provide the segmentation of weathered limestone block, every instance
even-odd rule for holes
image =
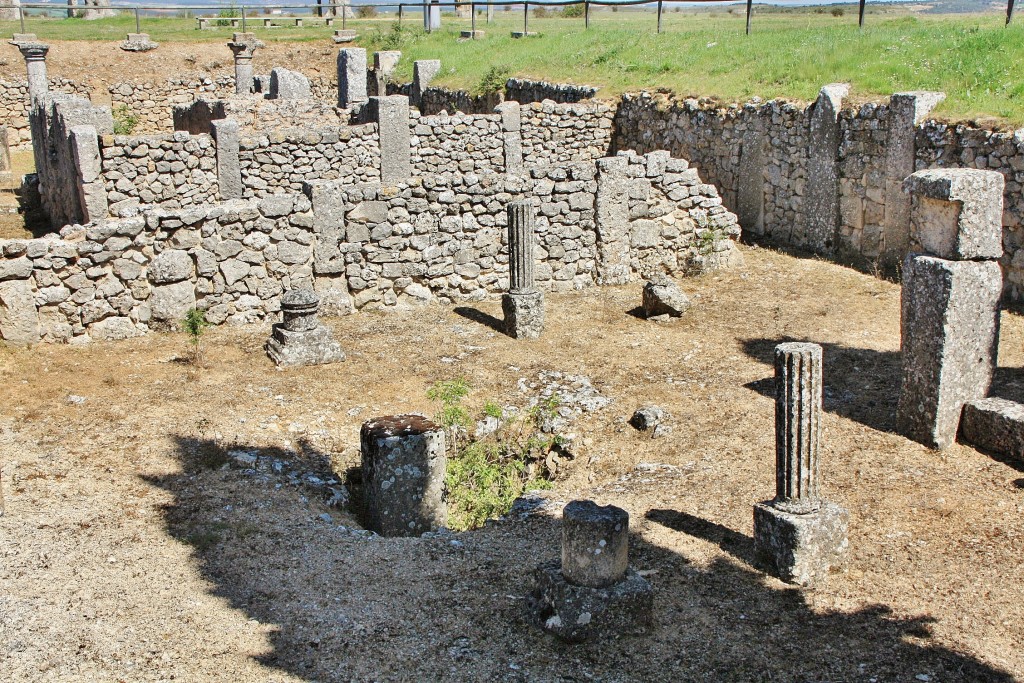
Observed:
[[[0,21],[18,21],[20,17],[20,11],[21,0],[12,0],[3,3],[4,5],[13,6],[0,9]]]
[[[362,48],[344,48],[339,50],[337,60],[338,98],[338,104],[340,108],[348,109],[367,101],[367,63],[366,50]]]
[[[240,124],[231,118],[211,121],[212,133],[216,145],[217,171],[218,184],[221,199],[240,199],[243,195],[243,186],[239,153],[240,137]]]
[[[805,229],[804,234],[804,246],[816,254],[831,254],[835,248],[839,221],[839,202],[838,157],[841,134],[838,118],[843,99],[849,91],[849,84],[831,84],[823,87],[811,111],[807,168],[807,183],[804,200]]]
[[[352,42],[358,38],[358,32],[352,29],[335,29],[332,39],[335,44],[346,44]]]
[[[77,173],[77,186],[81,207],[82,222],[95,222],[107,218],[109,210],[107,194],[102,176],[102,163],[99,147],[97,130],[92,126],[75,126],[70,129],[70,141]]]
[[[757,106],[746,106],[744,110],[744,116],[747,122],[747,126],[743,134],[741,146],[737,198],[737,216],[743,230],[755,235],[764,235],[764,211],[766,148],[765,122]]]
[[[312,99],[312,93],[309,80],[301,73],[278,67],[271,70],[269,94],[270,99]]]
[[[366,527],[384,536],[417,536],[444,526],[447,520],[447,510],[443,497],[446,468],[445,430],[426,418],[418,415],[399,415],[373,419],[363,424],[361,431],[362,477],[364,492],[364,520]]]
[[[987,396],[996,363],[999,322],[998,304],[1002,290],[1002,274],[999,264],[993,261],[950,261],[911,253],[904,261],[901,312],[902,381],[897,412],[897,426],[900,433],[933,448],[947,448],[955,439],[964,403]]]
[[[415,60],[413,67],[413,81],[411,103],[415,106],[419,107],[422,100],[423,92],[430,87],[431,82],[441,71],[441,60]]]
[[[1002,174],[994,171],[955,168],[919,171],[906,178],[904,187],[911,196],[911,248],[945,259],[958,260],[999,259],[1002,255],[1002,201],[1005,182]]]
[[[188,252],[178,249],[166,249],[159,254],[149,263],[148,276],[151,283],[158,284],[165,284],[190,279],[193,274],[193,262]]]
[[[149,302],[153,322],[164,323],[173,327],[182,321],[187,311],[196,306],[195,286],[189,279],[169,284],[152,286]]]
[[[373,72],[371,77],[368,82],[371,91],[368,95],[375,96],[387,96],[387,86],[401,58],[401,51],[393,50],[389,51],[376,51],[373,55]]]
[[[642,298],[642,307],[645,318],[660,321],[666,321],[679,317],[690,308],[691,302],[684,292],[673,282],[667,277],[646,282],[643,289]]]
[[[596,209],[598,264],[598,284],[624,284],[631,278],[629,222],[629,179],[626,173],[628,161],[623,157],[609,157],[597,160],[597,191],[595,205]]]
[[[271,338],[266,342],[266,350],[269,356],[277,365],[290,367],[327,364],[344,361],[345,356],[338,342],[334,340],[331,330],[320,322],[317,317],[320,301],[316,293],[310,289],[293,289],[285,293],[281,298],[281,308],[284,322],[273,325]]]
[[[81,0],[81,4],[86,8],[81,11],[81,17],[86,20],[95,20],[105,18],[115,17],[117,13],[111,6],[111,0]]]
[[[506,101],[495,107],[494,111],[501,116],[505,172],[510,174],[521,173],[524,167],[522,144],[521,119],[522,121],[521,106],[518,102]]]
[[[992,397],[967,402],[964,407],[960,425],[960,441],[993,453],[1018,459],[1024,459],[1024,405],[1006,399]]]
[[[381,183],[386,184],[393,184],[406,181],[413,174],[411,146],[410,115],[409,98],[401,95],[370,98],[368,107],[370,120],[376,121],[378,125],[380,152],[380,161]]]
[[[847,560],[849,551],[848,536],[848,512],[836,504],[825,502],[816,512],[805,514],[798,514],[787,512],[769,503],[757,503],[754,507],[754,541],[758,554],[768,564],[769,571],[784,581],[803,586],[811,586],[823,580],[831,570],[841,568]]]
[[[121,50],[132,52],[146,52],[154,50],[158,48],[159,44],[151,40],[149,34],[143,33],[128,33],[126,39],[119,46]]]
[[[544,326],[544,296],[542,292],[536,291],[524,293],[506,293],[502,298],[502,306],[506,333],[511,337],[519,339],[536,339],[541,336]]]
[[[568,503],[563,511],[562,538],[562,573],[569,582],[577,585],[598,588],[609,586],[624,580],[628,566],[628,538],[629,516],[625,510],[614,506],[599,506],[588,500],[579,500]]]
[[[40,341],[39,315],[35,302],[35,297],[30,281],[26,279],[0,281],[0,339],[9,344],[18,345],[34,344]]]

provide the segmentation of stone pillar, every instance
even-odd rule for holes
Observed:
[[[320,299],[312,289],[294,289],[285,292],[281,299],[283,322],[273,326],[271,338],[266,342],[266,350],[270,358],[279,366],[303,366],[328,364],[342,361],[346,358],[339,344],[334,340],[331,330],[320,322],[317,317]]]
[[[820,508],[818,489],[818,458],[821,429],[820,416],[822,405],[822,348],[815,343],[783,343],[775,348],[776,404],[775,413],[776,435],[776,496],[773,503],[777,508],[800,514],[814,511]]]
[[[361,430],[362,473],[365,526],[383,536],[417,536],[446,525],[447,511],[443,496],[446,467],[445,434],[442,427],[419,415],[399,415],[373,419],[363,424]]]
[[[764,118],[761,114],[759,105],[749,104],[744,107],[744,118],[746,126],[742,139],[738,173],[737,214],[742,230],[749,234],[764,235],[763,213],[764,209],[764,193],[765,149],[766,139],[764,131],[765,123]]]
[[[840,141],[840,127],[838,118],[843,99],[849,90],[848,84],[831,84],[823,87],[811,110],[808,144],[807,179],[803,206],[804,228],[801,245],[817,254],[830,255],[835,249],[839,225],[839,184],[838,153]]]
[[[906,179],[905,187],[911,196],[910,249],[924,253],[910,253],[904,261],[901,301],[902,382],[896,418],[899,433],[933,448],[944,449],[956,438],[964,403],[987,396],[995,368],[999,331],[999,302],[1002,292],[1002,273],[998,260],[1002,253],[1002,201],[1005,178],[998,172],[967,169],[946,169],[918,172]]]
[[[414,60],[411,104],[420,108],[422,99],[423,92],[429,87],[432,80],[441,70],[441,60]]]
[[[884,227],[882,260],[890,271],[901,262],[909,247],[911,198],[903,189],[904,180],[914,172],[916,156],[915,142],[916,126],[946,97],[944,92],[905,92],[892,95],[888,112],[888,136],[886,150],[884,211],[883,222]]]
[[[234,56],[235,66],[235,94],[251,94],[253,90],[253,69],[252,60],[257,49],[265,45],[257,39],[254,33],[234,33],[232,41],[227,44]]]
[[[49,86],[45,59],[49,49],[49,45],[38,42],[13,42],[25,58],[30,102],[34,103],[42,98],[48,91]]]
[[[493,23],[494,19],[494,6],[492,3],[488,3],[486,7],[486,23]]]
[[[0,9],[0,21],[19,21],[21,9],[20,10],[21,0],[4,0],[1,4],[8,5],[14,5],[14,7]]]
[[[4,125],[0,127],[0,173],[8,174],[12,172],[10,149],[8,135],[8,126]]]
[[[630,247],[628,205],[628,194],[629,180],[626,174],[627,162],[624,157],[608,157],[597,160],[597,190],[595,203],[598,261],[598,283],[610,285],[628,283],[631,272],[629,251]]]
[[[220,193],[221,199],[240,199],[243,195],[239,150],[240,127],[237,121],[230,119],[219,119],[211,122],[212,134],[216,147],[217,169]]]
[[[92,126],[75,126],[70,129],[70,139],[76,171],[76,180],[81,208],[82,223],[94,223],[108,218],[109,212],[108,198],[102,174],[102,168],[97,129]]]
[[[373,55],[373,71],[368,80],[369,95],[374,96],[387,96],[387,85],[399,62],[401,57],[401,51],[376,51]]]
[[[572,642],[578,642],[601,636],[642,633],[652,622],[653,590],[648,582],[628,567],[628,512],[613,506],[600,507],[591,501],[579,500],[568,503],[563,512],[561,562],[546,562],[538,567],[534,575],[534,588],[526,600],[538,625],[562,639]]]
[[[338,107],[348,109],[367,101],[367,65],[366,50],[362,48],[344,48],[339,50],[337,61],[338,95]]]
[[[440,29],[441,25],[441,10],[440,5],[436,4],[436,0],[432,2],[424,0],[423,17],[425,31],[429,32]]]
[[[820,417],[822,397],[822,351],[819,345],[807,343],[783,343],[775,349],[776,421],[776,494],[775,499],[754,505],[754,530],[755,550],[771,571],[784,581],[801,585],[812,585],[824,579],[831,570],[843,567],[848,553],[848,512],[837,505],[821,500],[818,491],[819,467]]]
[[[412,175],[410,117],[409,98],[399,95],[380,97],[370,97],[368,106],[370,119],[377,122],[379,138],[381,170],[381,183],[386,184],[393,184],[407,181]]]
[[[509,204],[507,208],[509,269],[510,279],[509,291],[502,298],[506,334],[514,338],[536,339],[542,334],[544,319],[544,294],[536,289],[534,278],[534,208],[531,200],[520,200]]]
[[[495,107],[495,112],[501,115],[501,120],[503,132],[503,137],[505,172],[509,174],[523,173],[524,168],[522,146],[521,119],[521,104],[514,101],[506,101]]]

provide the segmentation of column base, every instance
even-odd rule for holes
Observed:
[[[331,330],[322,324],[309,331],[295,332],[287,330],[280,324],[274,324],[272,335],[265,347],[268,355],[277,365],[291,367],[327,364],[344,361],[345,355],[338,342],[334,340]]]
[[[593,588],[571,584],[563,577],[559,560],[539,565],[534,574],[534,588],[526,600],[532,618],[541,628],[566,641],[577,642],[609,636],[644,633],[652,622],[653,590],[650,584],[632,569],[627,570],[625,580],[605,588]]]
[[[810,586],[825,579],[831,569],[840,569],[844,567],[848,556],[848,511],[834,503],[823,502],[820,510],[805,514],[796,514],[785,512],[775,507],[769,502],[754,504],[754,540],[755,552],[768,566],[771,572],[784,581],[803,586]]]
[[[504,315],[506,335],[514,338],[533,339],[539,338],[543,330],[544,320],[544,296],[541,291],[522,293],[505,293],[502,298],[502,307]]]

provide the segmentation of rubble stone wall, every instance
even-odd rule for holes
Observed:
[[[602,103],[557,104],[550,101],[526,104],[521,107],[522,148],[524,160],[527,166],[557,165],[597,159],[608,155],[612,147],[612,138],[615,112],[612,106]]]
[[[412,136],[412,163],[416,174],[439,173],[480,172],[484,171],[503,172],[505,167],[501,122],[501,116],[493,114],[460,114],[450,115],[446,112],[428,116],[421,116],[412,109],[410,120]]]
[[[216,148],[209,134],[191,136],[186,131],[147,136],[105,136],[101,138],[102,174],[111,214],[116,216],[123,207],[141,204],[158,205],[164,208],[173,209],[217,201],[219,188],[216,167]]]

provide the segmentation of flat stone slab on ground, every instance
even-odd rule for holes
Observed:
[[[997,454],[1024,460],[1024,405],[1005,399],[992,397],[969,402],[965,404],[960,424],[960,440],[971,445]]]

